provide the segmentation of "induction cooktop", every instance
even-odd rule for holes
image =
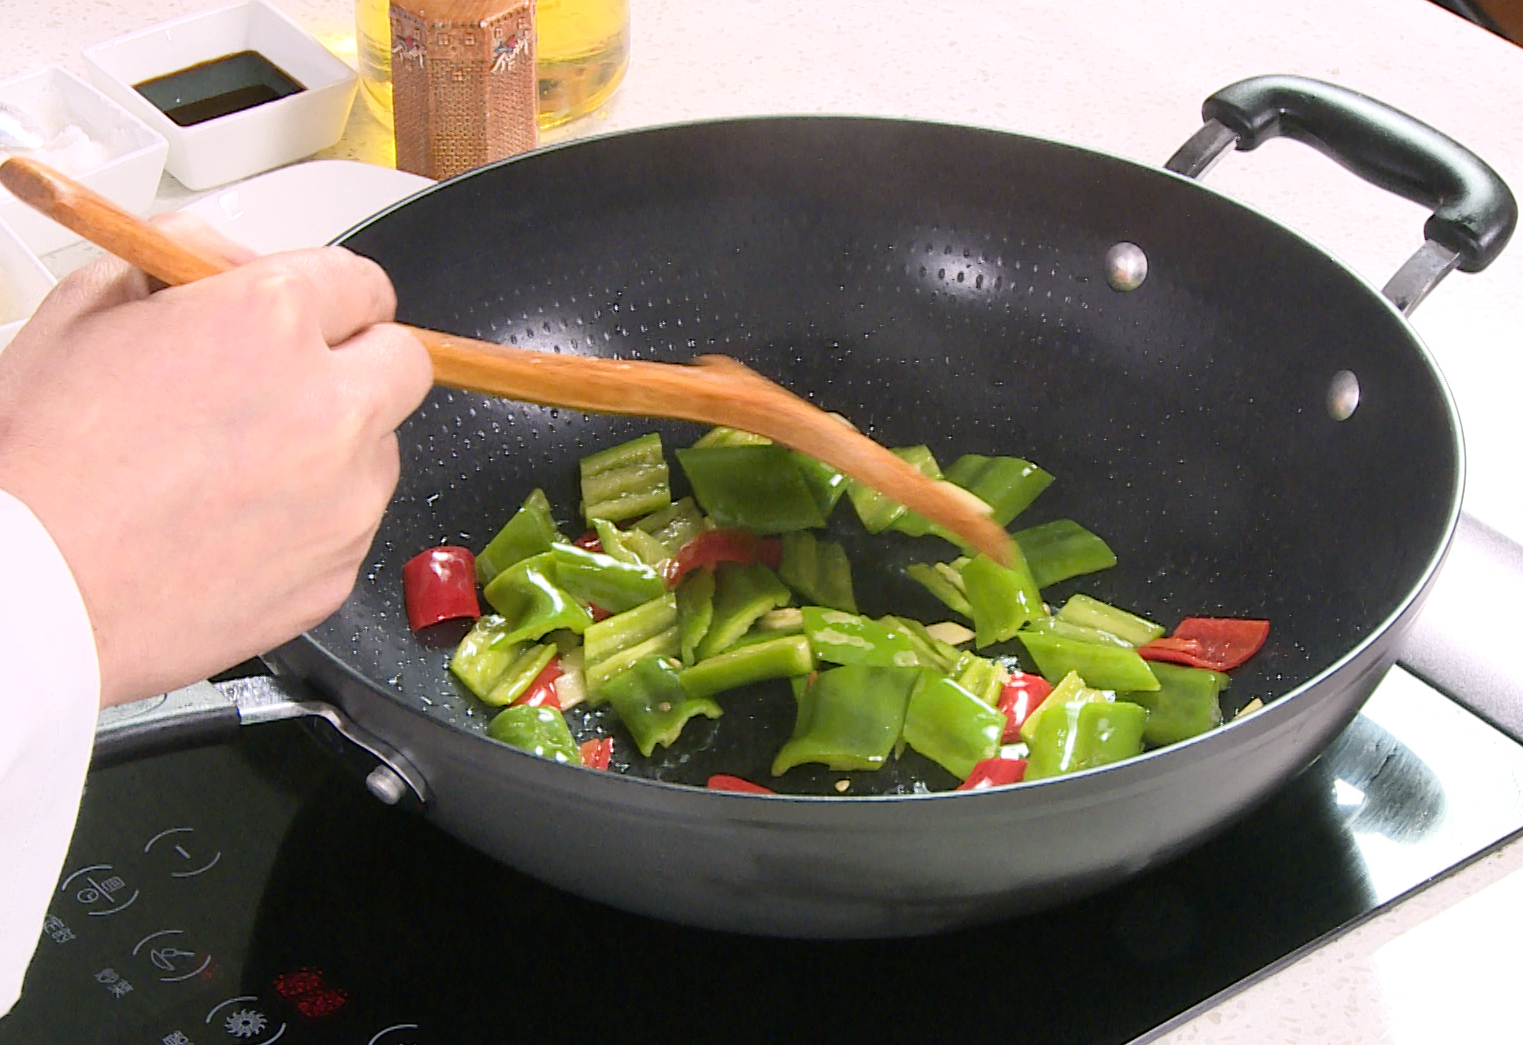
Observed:
[[[330,752],[325,727],[286,723],[248,728],[223,745],[163,755],[91,772],[75,838],[17,1008],[0,1022],[0,1045],[48,1042],[226,1045],[626,1042],[957,1041],[1008,1032],[1024,1042],[1111,1045],[1146,1039],[1523,830],[1523,747],[1398,668],[1348,729],[1315,764],[1234,827],[1174,862],[1094,897],[1034,916],[929,938],[858,943],[761,939],[684,928],[605,908],[518,874],[444,835],[420,816],[381,804]]]

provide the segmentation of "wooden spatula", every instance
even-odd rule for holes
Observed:
[[[408,326],[430,352],[437,384],[540,404],[604,413],[667,417],[735,428],[760,435],[823,461],[942,526],[1000,562],[1008,564],[1013,548],[1008,534],[994,522],[982,501],[952,484],[929,479],[894,454],[730,357],[708,354],[687,365],[537,352]],[[0,165],[0,183],[33,208],[169,285],[184,284],[226,271],[230,264],[177,241],[84,186],[31,159],[16,156]]]

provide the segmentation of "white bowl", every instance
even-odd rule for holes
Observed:
[[[336,142],[343,133],[358,81],[356,73],[282,12],[262,0],[241,0],[235,3],[173,20],[84,49],[83,59],[94,84],[165,137],[169,144],[167,170],[189,189],[204,189],[241,179],[308,156]],[[264,56],[305,88],[297,93],[190,126],[179,127],[132,86],[231,54],[251,50]]]
[[[0,100],[21,110],[32,118],[45,138],[54,141],[72,124],[100,148],[82,150],[104,154],[88,167],[63,171],[134,213],[145,213],[156,195],[168,148],[164,138],[92,86],[61,67],[51,66],[0,82]],[[81,237],[26,206],[5,190],[0,188],[0,221],[7,222],[36,254],[45,254],[78,241]],[[79,154],[43,151],[30,154],[45,163]]]
[[[55,284],[55,279],[33,251],[29,249],[18,233],[0,220],[0,349],[7,345]]]

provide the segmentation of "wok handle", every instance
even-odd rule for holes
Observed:
[[[159,696],[107,709],[98,717],[91,767],[96,769],[154,755],[226,742],[243,726],[292,719],[321,719],[367,759],[366,787],[382,802],[421,809],[430,800],[430,790],[422,774],[401,752],[357,725],[335,706],[314,698],[292,679],[258,676],[213,683],[203,681]]]
[[[1518,221],[1518,207],[1512,192],[1496,172],[1472,152],[1434,128],[1390,106],[1340,86],[1302,77],[1271,74],[1240,81],[1212,94],[1202,105],[1203,119],[1220,123],[1235,135],[1239,151],[1250,151],[1274,137],[1286,137],[1308,144],[1368,182],[1433,210],[1424,227],[1425,237],[1457,255],[1460,270],[1474,273],[1487,267],[1508,243]]]

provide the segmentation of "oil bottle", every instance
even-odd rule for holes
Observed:
[[[552,128],[594,110],[612,95],[627,68],[629,49],[629,0],[536,0],[538,122],[540,129]],[[359,72],[366,101],[385,123],[391,123],[391,103],[389,0],[356,0],[356,22]]]

